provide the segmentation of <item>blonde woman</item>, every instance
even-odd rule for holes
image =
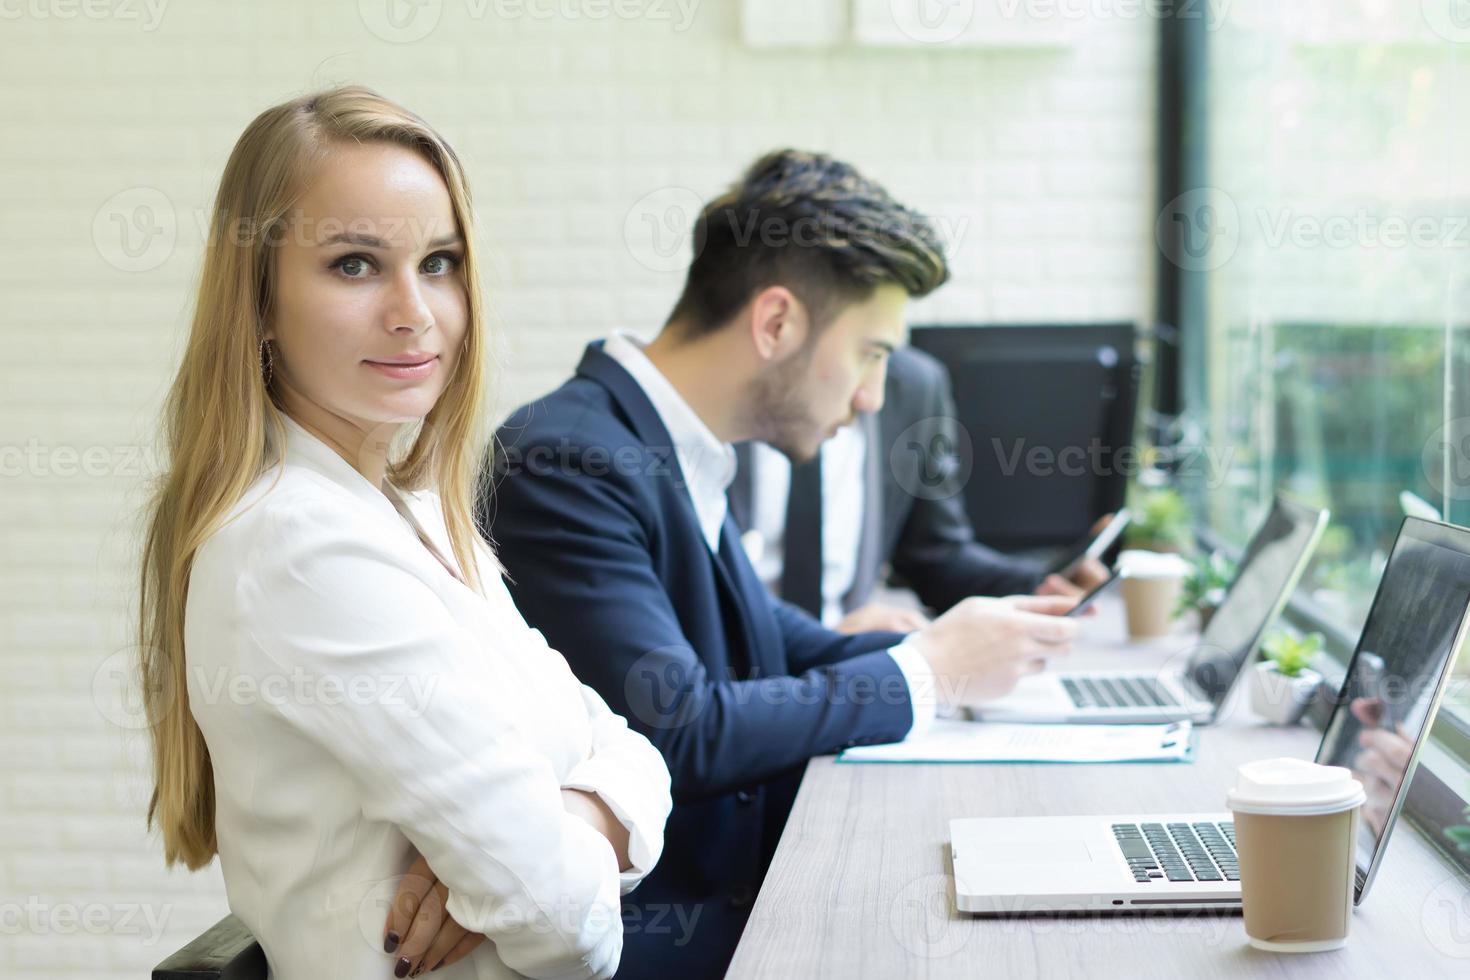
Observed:
[[[260,939],[275,976],[284,980],[414,975],[443,965],[442,976],[608,977],[617,967],[623,938],[618,901],[657,861],[670,802],[668,773],[658,753],[587,689],[517,612],[472,518],[482,404],[484,335],[465,180],[453,150],[420,118],[363,88],[341,88],[290,102],[261,113],[236,143],[220,183],[189,341],[165,411],[170,464],[153,504],[142,558],[141,665],[154,741],[156,787],[147,816],[161,831],[166,861],[201,868],[218,852],[231,909]]]

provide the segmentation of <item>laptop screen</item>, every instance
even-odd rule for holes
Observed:
[[[1317,763],[1348,767],[1363,784],[1368,798],[1362,809],[1358,838],[1359,901],[1367,888],[1410,781],[1418,751],[1438,704],[1438,694],[1455,654],[1470,597],[1470,531],[1409,517],[1401,527],[1316,757]]]
[[[1319,535],[1324,515],[1321,511],[1278,497],[1266,518],[1248,544],[1235,579],[1203,632],[1186,668],[1189,678],[1218,708],[1267,627],[1289,597]]]

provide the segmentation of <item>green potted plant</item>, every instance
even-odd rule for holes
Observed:
[[[1189,573],[1184,580],[1183,589],[1175,616],[1181,616],[1193,609],[1199,613],[1201,630],[1207,627],[1212,616],[1223,600],[1236,572],[1236,566],[1222,552],[1216,551],[1206,555],[1199,555],[1194,559]]]
[[[1151,551],[1180,553],[1190,551],[1193,546],[1192,520],[1189,506],[1179,492],[1170,488],[1155,488],[1138,491],[1129,506],[1132,519],[1125,536],[1127,547]]]
[[[1322,679],[1322,675],[1310,667],[1324,643],[1322,634],[1315,632],[1302,636],[1283,629],[1273,631],[1262,644],[1263,659],[1254,668],[1252,677],[1251,702],[1253,710],[1270,724],[1293,725],[1300,721]]]

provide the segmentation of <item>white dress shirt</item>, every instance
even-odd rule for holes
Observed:
[[[862,424],[844,426],[821,446],[822,623],[832,628],[844,617],[843,599],[851,589],[856,578],[867,491],[867,439]],[[778,595],[784,566],[785,531],[792,467],[786,455],[764,443],[751,443],[749,460],[753,469],[751,515],[751,527],[760,534],[760,556],[752,558],[759,578]]]
[[[718,552],[720,533],[728,508],[726,493],[735,476],[737,463],[733,446],[720,441],[644,352],[644,342],[624,332],[616,332],[604,342],[604,352],[632,375],[649,399],[669,433],[706,541],[712,552]]]
[[[434,556],[389,498],[320,440],[289,419],[282,462],[261,476],[197,553],[190,577],[185,623],[188,707],[203,731],[213,764],[218,847],[230,908],[259,938],[275,977],[297,980],[391,976],[395,955],[382,950],[388,905],[416,849],[448,889],[448,912],[464,927],[491,939],[439,974],[445,977],[607,977],[617,968],[622,946],[619,899],[658,861],[670,805],[670,777],[659,753],[587,688],[517,611],[484,544],[476,544],[485,595],[474,591]],[[630,832],[631,871],[621,873],[609,841],[562,805],[564,787],[596,793]],[[443,557],[452,555],[437,493],[401,493],[407,511]]]
[[[644,342],[621,330],[604,341],[604,352],[628,371],[647,396],[670,435],[703,534],[712,552],[718,553],[720,530],[728,511],[727,491],[735,476],[736,458],[732,445],[721,442],[644,352]],[[932,724],[936,713],[937,695],[935,676],[927,661],[913,645],[905,642],[889,650],[908,686],[914,719],[907,738],[919,736]]]

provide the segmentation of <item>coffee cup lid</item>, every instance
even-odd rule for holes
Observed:
[[[1117,569],[1121,577],[1143,579],[1162,579],[1184,577],[1189,571],[1189,564],[1177,554],[1152,552],[1139,550],[1125,550],[1118,556]]]
[[[1245,763],[1238,767],[1235,787],[1227,793],[1227,806],[1231,811],[1257,814],[1316,815],[1340,812],[1362,804],[1366,798],[1362,784],[1344,767],[1320,765],[1296,758],[1276,758]]]

